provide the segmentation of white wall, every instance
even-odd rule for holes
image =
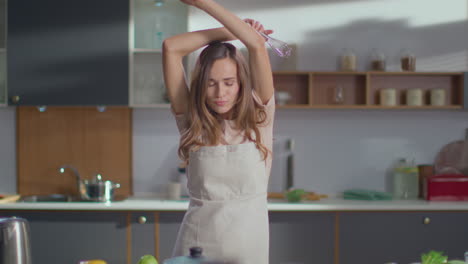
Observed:
[[[384,52],[388,59],[389,70],[397,70],[398,54],[402,48],[408,48],[417,55],[417,71],[468,71],[468,9],[466,0],[439,1],[435,0],[298,0],[217,0],[243,18],[255,18],[276,31],[274,36],[291,44],[297,44],[295,70],[322,71],[335,70],[336,57],[343,47],[353,48],[359,57],[359,70],[366,70],[365,59],[373,48],[378,48]],[[462,139],[468,123],[468,113],[460,111],[393,111],[371,110],[277,110],[275,122],[275,157],[271,178],[271,189],[280,190],[285,174],[285,140],[290,137],[296,140],[295,161],[295,182],[297,186],[324,193],[335,193],[347,188],[359,187],[381,190],[387,189],[388,169],[398,157],[414,157],[418,163],[431,163],[440,148],[451,141]],[[178,141],[177,130],[169,110],[138,110],[134,110],[134,192],[145,192],[162,191],[178,163],[176,152]],[[198,10],[190,9],[189,28],[195,30],[220,26],[218,22]],[[280,59],[272,57],[273,67],[279,69],[283,63]],[[191,56],[191,66],[197,56]]]

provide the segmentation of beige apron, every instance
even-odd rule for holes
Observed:
[[[190,247],[197,246],[202,247],[204,256],[234,264],[268,264],[269,235],[267,201],[267,188],[268,178],[266,174],[265,163],[254,143],[250,142],[245,144],[202,147],[197,151],[190,153],[188,169],[188,188],[191,196],[189,206],[179,231],[173,254],[175,256],[188,255]]]

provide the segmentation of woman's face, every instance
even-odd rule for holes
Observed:
[[[206,92],[206,102],[209,108],[219,114],[222,118],[229,119],[230,117],[231,111],[236,102],[239,90],[239,84],[237,76],[237,66],[234,60],[226,58],[216,60],[213,64],[209,75],[208,86]]]

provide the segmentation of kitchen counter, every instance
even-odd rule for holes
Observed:
[[[423,200],[419,200],[407,201],[403,200],[387,201],[369,201],[347,200],[336,198],[330,198],[317,201],[307,201],[299,203],[289,203],[282,200],[269,200],[268,207],[269,211],[288,211],[292,212],[297,211],[468,211],[468,202],[430,202]],[[34,202],[36,203],[26,202],[8,203],[0,204],[0,210],[65,210],[69,211],[77,210],[106,211],[185,211],[188,207],[188,200],[182,200],[178,201],[172,200],[164,200],[156,198],[140,197],[131,197],[126,200],[109,203],[73,202]]]

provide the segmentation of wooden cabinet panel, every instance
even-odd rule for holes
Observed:
[[[94,107],[48,107],[43,113],[34,107],[18,107],[17,114],[17,158],[18,170],[17,183],[18,193],[23,195],[60,193],[61,194],[78,194],[76,177],[68,170],[63,174],[59,174],[59,167],[66,164],[76,167],[83,179],[92,179],[96,173],[101,173],[103,179],[121,183],[121,188],[116,190],[116,195],[132,195],[131,150],[131,109],[122,107],[108,107],[104,112],[100,112]]]

